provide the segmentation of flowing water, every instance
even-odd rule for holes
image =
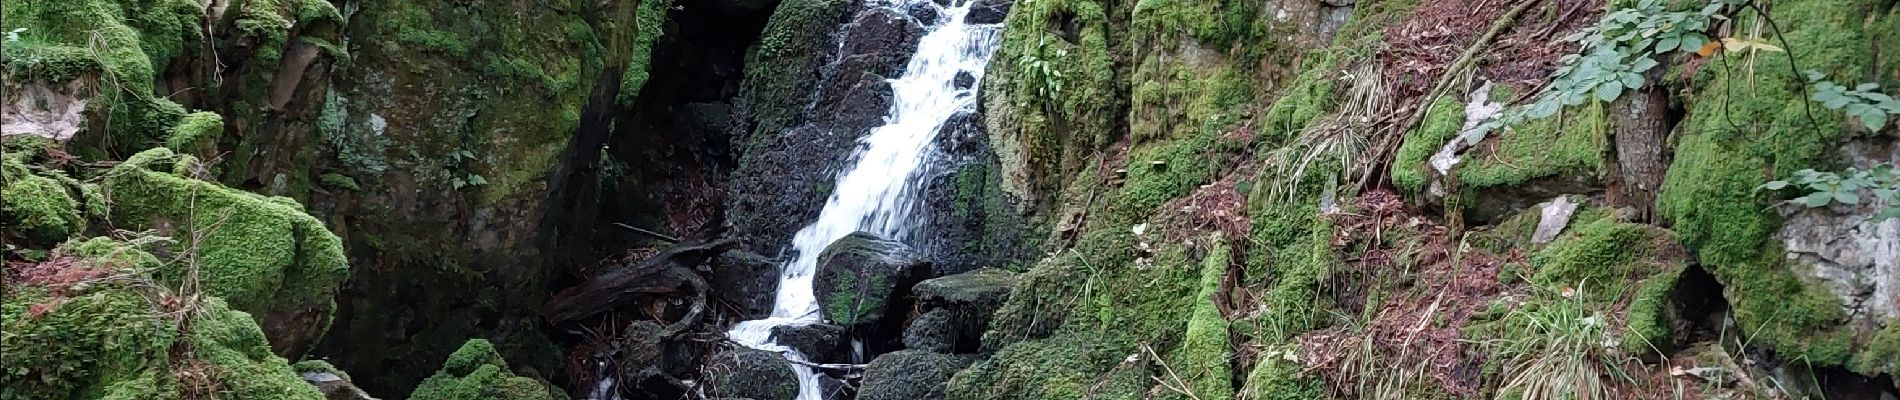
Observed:
[[[773,327],[819,323],[822,317],[812,290],[818,254],[832,242],[858,230],[895,238],[904,237],[916,200],[917,179],[930,160],[930,147],[949,118],[960,113],[975,112],[977,84],[956,85],[958,74],[967,74],[980,83],[985,66],[998,46],[1001,26],[994,25],[971,25],[964,22],[971,0],[953,0],[942,6],[931,0],[875,0],[871,6],[902,10],[927,6],[940,14],[933,25],[924,27],[926,32],[902,74],[889,82],[893,90],[893,102],[885,117],[885,125],[873,129],[860,142],[837,179],[832,193],[817,219],[796,233],[792,244],[793,258],[782,267],[773,313],[769,318],[738,323],[727,334],[733,340],[751,348],[779,352],[793,362],[800,381],[799,400],[822,400],[816,372],[801,364],[806,358],[796,350],[776,343],[772,335]]]

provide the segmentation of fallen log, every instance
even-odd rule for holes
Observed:
[[[694,291],[696,301],[686,318],[670,327],[670,331],[676,331],[697,320],[703,309],[708,285],[693,269],[714,257],[736,246],[737,242],[730,239],[696,240],[678,244],[635,264],[612,269],[577,286],[562,290],[544,305],[541,314],[550,323],[557,325],[586,318],[615,309],[639,297],[678,294],[688,290]]]

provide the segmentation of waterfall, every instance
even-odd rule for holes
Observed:
[[[955,81],[959,74],[967,74],[980,83],[986,65],[1000,43],[1000,25],[969,25],[964,20],[973,0],[953,0],[942,6],[931,0],[874,0],[873,6],[903,10],[913,7],[933,7],[941,17],[928,27],[901,76],[888,82],[893,90],[893,101],[882,126],[874,128],[856,146],[817,219],[797,232],[792,243],[793,258],[782,267],[772,315],[765,319],[741,322],[730,329],[729,338],[750,348],[778,352],[791,361],[799,379],[799,400],[822,400],[816,371],[802,364],[806,357],[794,349],[776,343],[771,333],[774,327],[818,323],[822,318],[813,289],[817,258],[824,248],[834,241],[858,230],[895,238],[904,237],[915,200],[918,177],[929,161],[930,148],[947,120],[960,113],[974,112],[977,100],[975,83],[959,88]]]

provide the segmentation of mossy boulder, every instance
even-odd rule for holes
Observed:
[[[320,400],[324,397],[297,376],[286,361],[274,354],[264,334],[250,314],[230,308],[220,297],[185,298],[151,284],[148,273],[166,266],[157,258],[132,245],[106,238],[71,242],[55,251],[55,259],[29,268],[55,268],[54,275],[10,284],[1,310],[9,326],[0,339],[0,348],[7,356],[7,366],[0,375],[0,399],[86,398],[125,399],[179,398],[188,393],[232,399],[285,400]]]
[[[50,245],[64,240],[85,230],[87,226],[87,215],[83,212],[86,198],[79,183],[59,172],[39,170],[32,168],[16,159],[10,157],[0,162],[0,175],[4,175],[4,182],[0,184],[0,221],[5,221],[7,236],[18,236],[31,242]]]
[[[956,372],[969,365],[971,359],[919,350],[905,350],[877,356],[866,368],[856,400],[941,400],[945,398],[946,384]]]
[[[466,342],[446,360],[440,370],[422,382],[408,397],[413,400],[452,400],[475,399],[515,400],[567,400],[566,394],[560,390],[536,379],[516,375],[510,371],[506,362],[491,343],[484,339],[473,339]]]
[[[273,340],[272,346],[280,355],[297,356],[306,351],[327,329],[336,305],[333,298],[349,271],[339,239],[292,200],[266,197],[225,187],[220,184],[183,177],[167,172],[183,158],[165,148],[144,151],[105,173],[104,193],[110,203],[114,223],[122,228],[151,229],[176,239],[172,250],[197,265],[199,279],[210,294],[230,299],[233,308],[253,313]],[[187,276],[181,265],[160,271],[159,278],[172,283]]]
[[[754,349],[740,348],[730,350],[714,355],[711,362],[706,366],[708,395],[714,398],[743,398],[757,400],[794,400],[799,394],[798,376],[783,356],[772,352]]]
[[[851,328],[871,328],[888,315],[903,311],[896,304],[904,301],[910,287],[928,275],[931,264],[929,260],[902,243],[863,232],[855,232],[829,245],[818,257],[814,289],[817,301],[827,319],[839,325]]]

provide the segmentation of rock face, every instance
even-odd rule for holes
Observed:
[[[856,399],[861,400],[940,400],[945,398],[946,384],[956,372],[968,366],[972,362],[969,358],[941,354],[918,350],[904,350],[881,355],[870,363],[864,373],[864,379]]]
[[[890,314],[903,311],[892,306],[903,301],[910,287],[923,279],[928,272],[931,261],[904,244],[863,232],[856,232],[830,244],[819,257],[814,287],[817,300],[826,318],[842,326],[855,329],[872,327]]]
[[[1783,205],[1787,220],[1775,236],[1784,246],[1797,274],[1807,281],[1818,284],[1839,299],[1841,308],[1855,330],[1866,336],[1900,320],[1900,218],[1874,222],[1872,216],[1889,206],[1884,201],[1873,198],[1856,205],[1839,204],[1823,209],[1807,209],[1792,205]],[[1852,166],[1865,169],[1882,164],[1900,164],[1900,143],[1881,146],[1857,143],[1846,147]]]
[[[789,363],[780,355],[766,351],[742,348],[716,354],[706,368],[708,376],[708,395],[714,398],[766,400],[790,400],[796,398],[799,391],[797,377]]]

